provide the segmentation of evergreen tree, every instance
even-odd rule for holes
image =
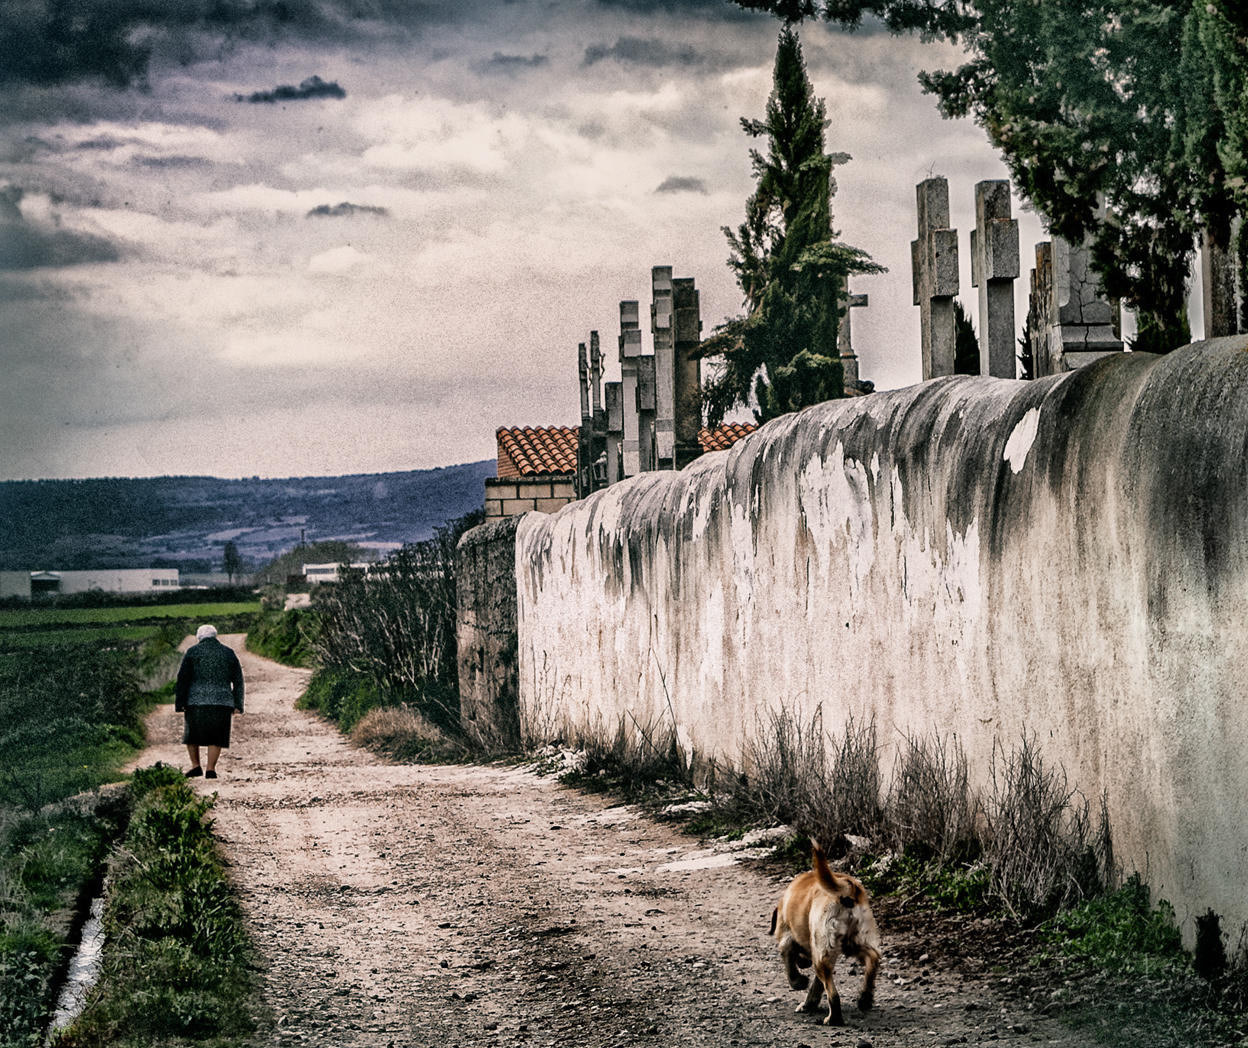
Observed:
[[[742,128],[753,138],[767,139],[767,154],[751,148],[750,157],[757,184],[746,206],[746,219],[735,232],[724,227],[731,251],[729,262],[744,296],[745,314],[725,323],[703,344],[702,355],[721,360],[722,370],[705,385],[708,424],[716,425],[731,407],[748,404],[753,392],[759,422],[843,394],[843,371],[836,345],[848,275],[883,271],[863,251],[838,242],[831,224],[830,199],[835,190],[832,168],[851,159],[845,154],[824,153],[825,105],[812,91],[796,31],[787,24],[779,35],[772,87],[764,120],[741,119]]]
[[[236,543],[232,541],[227,541],[224,546],[223,553],[223,568],[232,586],[236,576],[241,573],[242,564]]]
[[[960,300],[954,300],[955,336],[955,350],[954,373],[960,375],[978,375],[982,374],[981,365],[980,348],[974,327]]]

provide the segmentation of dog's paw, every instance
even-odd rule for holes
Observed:
[[[821,1006],[817,1004],[812,1006],[804,1003],[798,1005],[795,1009],[795,1014],[807,1014],[822,1011]]]
[[[843,1017],[838,1010],[836,1013],[828,1015],[823,1021],[823,1025],[834,1026],[841,1026],[845,1025]]]
[[[866,1012],[871,1010],[874,1005],[874,997],[873,993],[865,992],[858,997],[857,1008],[862,1012]]]

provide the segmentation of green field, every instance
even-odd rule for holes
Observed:
[[[140,605],[125,607],[81,608],[40,608],[0,609],[0,630],[37,629],[59,626],[88,626],[114,624],[133,624],[163,619],[197,619],[201,622],[242,614],[257,613],[261,607],[259,600],[248,602],[158,605]]]
[[[43,651],[55,647],[121,643],[141,645],[157,639],[174,646],[201,623],[212,622],[222,633],[245,632],[262,607],[259,601],[242,602],[90,608],[38,608],[0,609],[0,653],[20,651]]]

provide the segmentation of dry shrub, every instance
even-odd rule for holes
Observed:
[[[608,731],[587,731],[576,737],[571,745],[583,754],[583,761],[578,769],[561,777],[563,781],[592,788],[619,791],[630,799],[644,799],[653,795],[662,795],[677,789],[693,789],[692,762],[679,743],[674,725],[664,720],[643,724],[629,713],[619,719],[613,734]]]
[[[370,710],[356,724],[351,733],[351,741],[373,752],[399,762],[439,762],[465,759],[468,751],[463,741],[453,737],[413,709],[406,707],[384,707]]]
[[[730,804],[751,819],[788,824],[822,842],[832,850],[845,834],[872,835],[881,825],[880,780],[875,722],[858,723],[850,716],[841,737],[834,740],[825,733],[820,706],[807,725],[785,710],[770,713],[746,748],[746,774],[731,786]]]
[[[991,890],[1016,917],[1042,916],[1098,893],[1114,879],[1114,862],[1109,833],[1106,797],[1102,796],[1099,812],[1094,822],[1089,803],[1080,792],[1069,787],[1064,771],[1045,766],[1034,739],[1024,735],[1019,746],[1006,755],[1001,747],[995,747],[991,768],[991,795],[986,804],[987,836],[985,852],[991,872]]]
[[[902,752],[895,767],[886,812],[886,820],[896,848],[920,860],[934,860],[943,864],[973,860],[980,850],[975,821],[980,804],[970,788],[966,755],[958,740],[935,733],[931,736],[906,736]]]

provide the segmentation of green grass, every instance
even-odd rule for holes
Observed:
[[[254,957],[232,886],[226,877],[209,818],[213,798],[198,798],[178,769],[158,765],[135,773],[132,786],[133,814],[112,868],[104,919],[106,946],[101,976],[81,1016],[53,1042],[60,1048],[149,1048],[187,1044],[232,1045],[255,1028]]]
[[[126,624],[165,619],[194,619],[202,623],[241,614],[258,613],[262,605],[257,601],[196,604],[151,605],[147,604],[121,607],[73,608],[50,607],[42,608],[0,609],[0,630],[43,628],[60,625],[81,625]]]
[[[121,607],[75,608],[0,609],[0,653],[30,651],[46,654],[51,648],[102,643],[112,645],[145,645],[155,641],[174,645],[204,622],[212,621],[221,632],[245,632],[262,607],[259,601],[203,604],[154,605],[148,604]]]
[[[141,678],[151,675],[168,655],[168,642],[156,642],[143,651],[90,644],[60,646],[43,654],[8,654],[0,657],[0,1047],[33,1048],[41,1043],[40,1036],[56,975],[66,960],[66,942],[82,900],[98,884],[104,853],[118,829],[112,815],[83,815],[67,798],[121,778],[121,768],[144,742],[142,716],[153,700],[140,690]]]

